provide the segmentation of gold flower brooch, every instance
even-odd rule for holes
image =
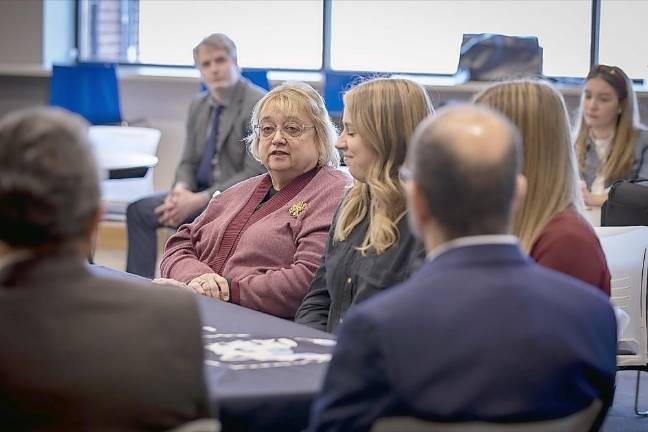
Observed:
[[[302,201],[298,201],[291,206],[289,210],[289,214],[294,217],[296,218],[297,217],[304,211],[308,204],[306,202]]]

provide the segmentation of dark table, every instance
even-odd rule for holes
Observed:
[[[299,431],[306,427],[313,397],[319,391],[334,342],[333,336],[286,320],[228,303],[196,295],[204,327],[203,332],[205,347],[205,372],[212,408],[222,424],[224,432],[247,431]],[[147,281],[141,277],[98,266],[92,266],[93,271],[102,275]]]
[[[218,413],[224,432],[241,431],[300,431],[306,426],[313,396],[320,388],[333,344],[332,335],[305,327],[286,320],[234,305],[199,296],[198,300],[205,329],[203,333],[206,349],[206,375],[214,411]]]

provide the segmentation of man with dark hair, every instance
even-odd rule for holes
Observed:
[[[192,294],[176,288],[102,277],[94,274],[85,261],[92,248],[92,239],[101,215],[98,173],[88,142],[87,125],[80,117],[56,109],[38,109],[7,115],[0,123],[0,419],[3,430],[120,430],[167,429],[195,418],[208,416],[199,312]]]
[[[143,198],[130,204],[127,209],[128,252],[126,271],[149,278],[154,278],[157,255],[157,229],[164,226],[175,228],[184,223],[190,223],[204,210],[212,196],[246,179],[265,172],[265,168],[249,154],[244,139],[250,131],[250,120],[252,109],[266,92],[241,76],[237,60],[237,51],[234,42],[223,33],[215,33],[204,38],[193,50],[194,62],[207,89],[191,102],[187,121],[185,145],[172,190]]]
[[[321,393],[313,405],[311,427],[313,431],[367,431],[379,417],[408,416],[435,422],[534,422],[576,415],[581,421],[601,422],[613,393],[616,365],[616,319],[606,296],[580,281],[537,265],[522,253],[515,237],[508,235],[514,203],[524,197],[526,181],[520,173],[521,146],[519,134],[504,116],[477,106],[460,106],[441,110],[436,117],[427,118],[416,130],[408,157],[412,171],[404,170],[411,226],[424,242],[428,254],[426,263],[407,281],[371,299],[349,312],[341,328],[337,345]]]

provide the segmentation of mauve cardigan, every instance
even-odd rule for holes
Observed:
[[[350,177],[335,168],[323,167],[307,185],[283,206],[247,228],[241,236],[237,247],[225,265],[221,275],[231,281],[230,288],[231,302],[274,315],[292,319],[320,263],[327,235],[334,214],[350,182]],[[228,189],[210,201],[207,208],[193,223],[184,225],[167,242],[161,264],[161,277],[187,282],[202,274],[215,272],[210,265],[214,263],[225,230],[233,218],[241,211],[256,188],[268,173],[245,181]],[[306,208],[296,217],[289,214],[291,206],[300,201],[307,203]]]

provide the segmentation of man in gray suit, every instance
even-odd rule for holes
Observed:
[[[8,115],[0,123],[0,420],[1,430],[164,430],[197,418],[208,416],[206,389],[203,377],[203,352],[199,312],[192,293],[173,287],[153,285],[142,278],[116,279],[99,276],[98,271],[88,266],[86,259],[92,248],[92,239],[101,214],[98,172],[88,144],[87,124],[79,117],[57,109],[38,109]]]
[[[186,133],[186,141],[181,161],[177,170],[174,185],[171,191],[153,195],[130,204],[127,210],[128,244],[127,272],[150,278],[154,277],[157,254],[156,230],[163,226],[175,228],[184,223],[190,223],[202,212],[213,195],[241,181],[264,172],[264,167],[250,155],[243,140],[249,132],[249,123],[252,110],[265,91],[240,76],[235,45],[226,35],[217,33],[204,38],[193,50],[194,61],[208,90],[197,97],[190,106]]]

